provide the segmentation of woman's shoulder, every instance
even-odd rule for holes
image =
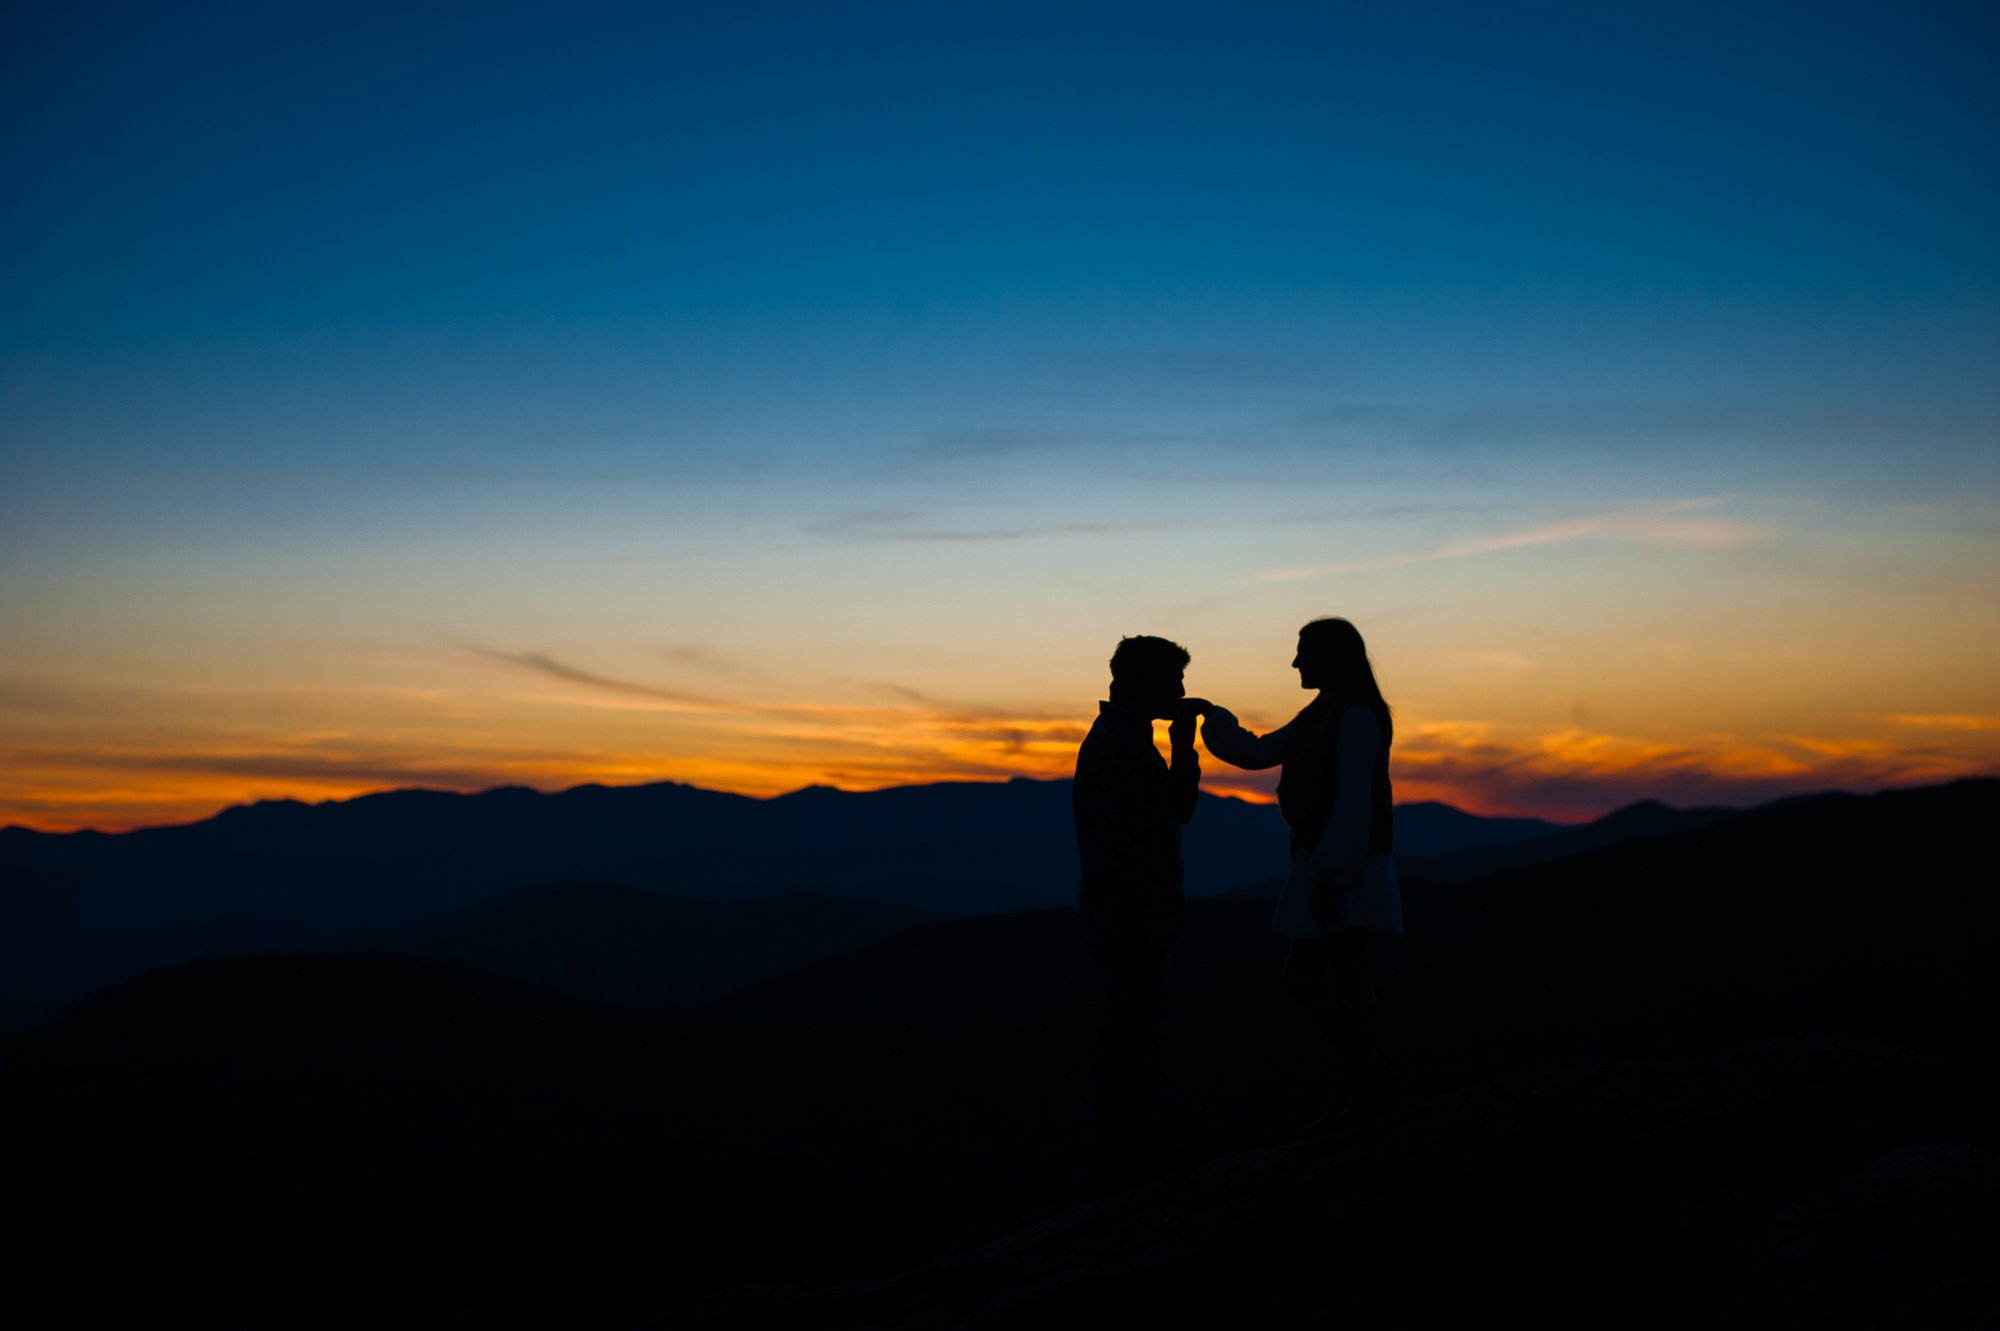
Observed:
[[[1373,708],[1362,701],[1346,701],[1339,713],[1339,724],[1343,738],[1352,735],[1357,741],[1364,738],[1380,741],[1381,729],[1380,722]]]

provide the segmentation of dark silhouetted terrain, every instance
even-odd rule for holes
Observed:
[[[461,963],[593,1002],[643,1008],[693,1006],[758,983],[808,962],[848,951],[939,917],[907,908],[806,896],[737,903],[691,901],[615,884],[564,884],[512,897],[468,914],[397,931],[375,931],[343,936],[310,950],[322,952],[383,953]]]
[[[384,1269],[424,1272],[465,1310],[493,1297],[470,1235],[551,1171],[590,1177],[591,1141],[640,1142],[652,1169],[672,1171],[684,1143],[747,1144],[715,1169],[743,1171],[747,1187],[783,1187],[790,1161],[823,1161],[829,1197],[813,1215],[875,1237],[838,1276],[890,1261],[898,1217],[910,1225],[906,1256],[921,1256],[1064,1200],[1097,995],[1070,910],[923,923],[687,1012],[595,1006],[453,963],[383,956],[284,956],[212,961],[155,972],[94,999],[46,1029],[0,1040],[0,1195],[6,1196],[8,1277],[102,1326],[242,1324],[260,1271],[307,1269],[326,1214],[355,1216]],[[1409,940],[1377,948],[1390,1051],[1419,1099],[1502,1077],[1631,1058],[1688,1059],[1804,1030],[1872,1038],[1932,1058],[1939,1090],[1909,1140],[2000,1147],[2000,1058],[1990,1034],[2000,1016],[2000,976],[1989,962],[2000,914],[1986,833],[2000,815],[2000,781],[1967,781],[1940,788],[1784,802],[1693,830],[1626,843],[1468,884],[1409,884]],[[1283,944],[1269,933],[1266,901],[1195,901],[1176,965],[1161,1107],[1163,1136],[1220,1154],[1284,1144],[1322,1107],[1333,1069],[1322,1040],[1274,983]],[[678,1297],[701,1284],[699,1272],[661,1267],[657,1247],[648,1264],[592,1277]],[[792,1279],[800,1254],[773,1250],[767,1267],[731,1279]]]
[[[201,823],[114,835],[0,830],[0,1033],[44,1024],[80,998],[152,967],[207,957],[327,945],[363,932],[403,937],[561,883],[603,882],[720,906],[809,895],[932,914],[977,915],[1069,905],[1078,877],[1067,781],[943,784],[853,794],[816,787],[765,801],[668,783],[624,788],[585,786],[551,796],[512,787],[473,796],[407,790],[312,806],[284,800],[231,809]],[[1434,802],[1398,806],[1399,853],[1414,876],[1447,882],[1707,821],[1728,811],[1636,806],[1575,830],[1534,819],[1483,818]],[[1274,807],[1205,794],[1186,835],[1187,887],[1192,896],[1269,892],[1284,868],[1284,833]],[[409,945],[376,941],[413,955],[459,955],[413,938]],[[721,979],[688,992],[717,994]],[[717,959],[718,977],[735,963]]]
[[[1395,833],[1399,857],[1436,858],[1478,848],[1516,844],[1567,831],[1567,826],[1534,818],[1488,817],[1471,814],[1439,801],[1400,802],[1395,808]]]
[[[1394,1109],[1361,1131],[1235,1155],[1025,1226],[997,1241],[876,1282],[753,1286],[720,1292],[646,1327],[788,1331],[908,1327],[1417,1327],[1660,1328],[1824,1325],[1828,1311],[1866,1323],[1978,1259],[2000,1224],[2000,1157],[1968,1147],[1889,1152],[1927,1096],[1930,1068],[1909,1052],[1806,1038],[1685,1062],[1635,1062],[1514,1077]],[[1848,1272],[1811,1271],[1796,1259],[1852,1218],[1894,1224],[1847,1247]],[[1851,1175],[1868,1186],[1870,1205],[1855,1217],[1835,1181]]]
[[[615,883],[694,900],[734,904],[807,894],[943,914],[966,915],[1060,906],[1073,901],[1077,869],[1067,781],[944,784],[857,793],[815,787],[765,801],[669,783],[625,788],[583,786],[552,796],[512,787],[471,796],[402,790],[313,806],[281,800],[231,809],[200,823],[113,835],[0,829],[0,1031],[40,1025],[79,998],[147,968],[207,956],[310,946],[362,930],[397,932],[565,882]],[[1283,868],[1283,832],[1273,808],[1208,795],[1187,838],[1189,886],[1199,895],[1253,882]]]
[[[1430,882],[1467,882],[1511,868],[1540,863],[1645,838],[1708,826],[1735,816],[1739,810],[1719,806],[1677,810],[1657,801],[1643,801],[1615,811],[1587,825],[1566,829],[1544,824],[1547,833],[1465,841],[1448,851],[1399,848],[1398,863],[1403,876]],[[1487,820],[1493,822],[1520,823],[1534,820]]]

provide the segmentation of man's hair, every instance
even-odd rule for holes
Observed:
[[[1122,638],[1110,661],[1112,697],[1114,701],[1135,688],[1142,688],[1149,683],[1172,678],[1184,671],[1192,658],[1186,649],[1168,639],[1143,635]]]

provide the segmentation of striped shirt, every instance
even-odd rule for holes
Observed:
[[[1138,942],[1157,921],[1169,924],[1178,936],[1183,916],[1181,827],[1191,818],[1199,793],[1200,764],[1191,744],[1177,747],[1171,770],[1153,745],[1151,722],[1124,706],[1104,701],[1099,716],[1079,750],[1072,799],[1082,871],[1078,902],[1085,943],[1096,944],[1119,938]]]

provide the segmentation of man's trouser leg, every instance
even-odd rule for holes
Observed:
[[[1150,1141],[1159,1058],[1158,1041],[1165,1014],[1168,959],[1154,954],[1137,941],[1122,939],[1091,945],[1090,953],[1099,975],[1107,1007],[1107,1018],[1097,1037],[1087,1094],[1085,1144],[1080,1166],[1085,1171],[1115,1167],[1142,1158]]]

